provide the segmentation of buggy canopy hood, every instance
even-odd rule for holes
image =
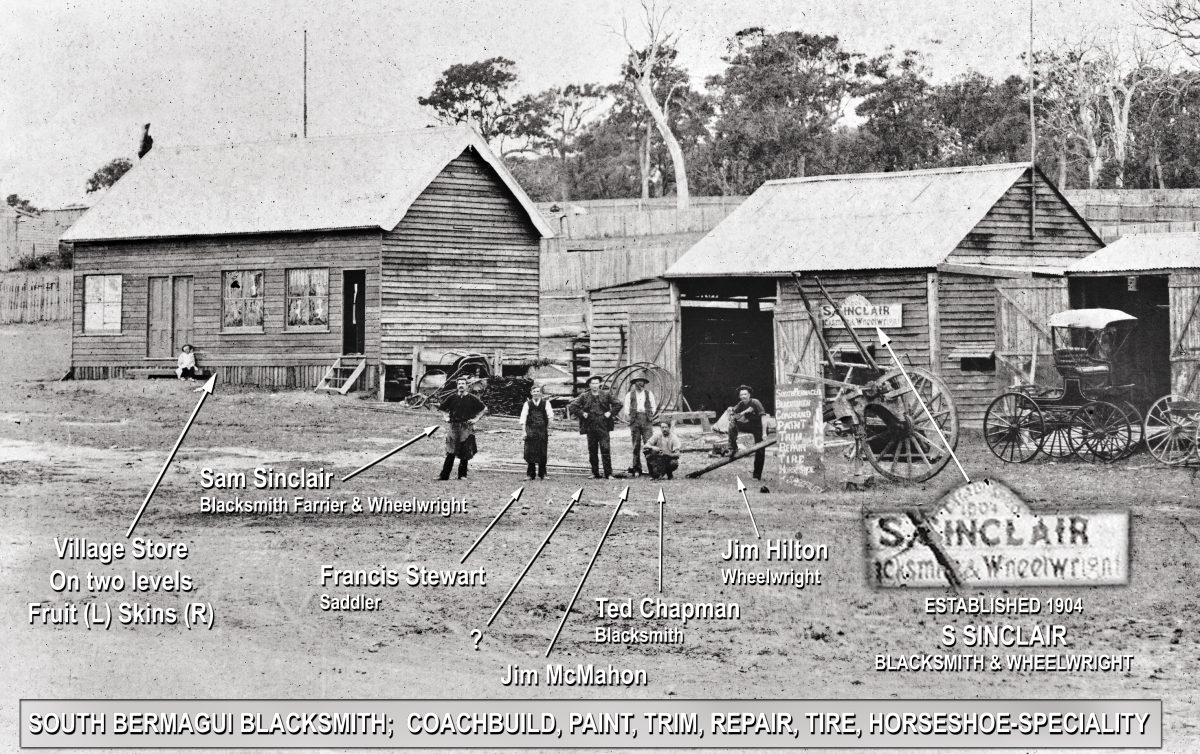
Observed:
[[[1073,327],[1099,330],[1118,322],[1135,322],[1137,318],[1118,310],[1097,308],[1071,310],[1054,314],[1049,319],[1049,327]]]

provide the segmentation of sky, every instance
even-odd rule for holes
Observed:
[[[418,127],[434,122],[418,102],[448,65],[502,55],[515,61],[522,93],[573,82],[613,82],[627,50],[620,32],[625,17],[635,40],[641,6],[634,0],[437,0],[287,0],[83,0],[79,2],[0,0],[0,197],[16,192],[43,208],[90,202],[83,189],[90,174],[114,157],[135,157],[143,124],[148,122],[157,145],[184,145],[285,138],[302,131],[302,34],[308,33],[308,132],[310,136],[368,133]],[[673,0],[667,24],[679,32],[680,61],[698,84],[722,70],[727,39],[739,29],[759,25],[771,31],[791,29],[838,35],[849,49],[877,55],[888,47],[921,49],[939,81],[973,69],[995,76],[1018,72],[1028,43],[1029,0]],[[1115,0],[1034,0],[1037,43],[1134,29],[1138,17],[1134,3]]]

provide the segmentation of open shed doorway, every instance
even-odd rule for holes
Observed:
[[[745,282],[730,280],[708,281],[687,281],[680,284],[681,368],[683,395],[693,410],[708,410],[719,414],[737,401],[737,388],[744,384],[750,387],[769,413],[774,413],[774,280],[753,279]]]
[[[1069,291],[1072,308],[1108,308],[1120,310],[1138,318],[1138,324],[1114,362],[1114,384],[1133,384],[1132,400],[1143,412],[1157,399],[1171,392],[1170,330],[1169,288],[1167,275],[1118,275],[1114,276],[1082,276],[1069,278]]]

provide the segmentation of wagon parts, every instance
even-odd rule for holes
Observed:
[[[853,436],[854,446],[847,457],[866,460],[883,477],[898,482],[921,482],[936,476],[949,462],[957,442],[959,429],[958,414],[948,387],[934,373],[918,368],[887,370],[880,366],[818,278],[813,279],[825,300],[841,319],[858,353],[858,362],[835,359],[822,334],[823,323],[814,310],[796,273],[793,279],[824,356],[822,375],[792,372],[790,377],[834,389],[826,396],[825,421],[836,433]]]

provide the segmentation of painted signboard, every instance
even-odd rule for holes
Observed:
[[[778,424],[778,437],[777,448],[780,479],[786,484],[806,491],[819,492],[825,489],[823,454],[823,422],[822,418],[824,402],[823,390],[820,386],[806,382],[781,384],[777,387],[775,399]]]
[[[903,320],[901,303],[893,303],[873,304],[861,295],[855,294],[846,297],[840,308],[852,328],[900,328]],[[841,318],[828,302],[821,305],[820,312],[825,328],[840,329],[844,327]]]
[[[1001,481],[987,479],[969,482],[944,495],[936,509],[866,514],[865,521],[870,582],[882,587],[944,587],[952,583],[968,587],[1068,586],[1079,585],[1127,585],[1129,574],[1129,513],[1125,511],[1034,513],[1018,495]]]

